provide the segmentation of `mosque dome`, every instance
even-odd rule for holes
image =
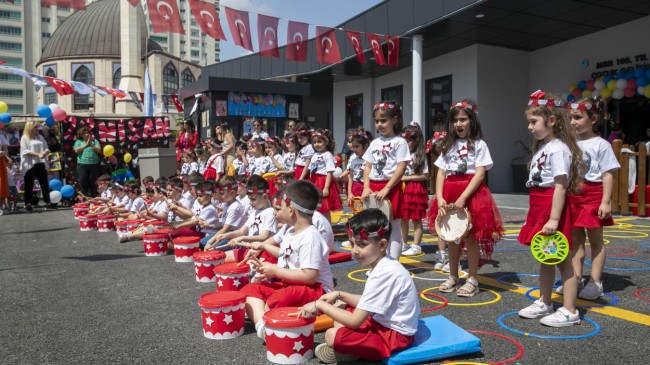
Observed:
[[[99,0],[87,5],[86,10],[78,10],[66,18],[63,22],[55,31],[44,47],[39,64],[46,61],[65,58],[80,57],[94,58],[113,57],[119,58],[121,54],[120,49],[120,4],[120,0]],[[150,39],[147,43],[148,34],[146,26],[145,16],[141,6],[137,6],[137,10],[140,21],[142,44],[148,47],[142,47],[140,56],[144,57],[149,51],[163,51],[162,47]]]

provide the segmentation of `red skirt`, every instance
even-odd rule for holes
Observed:
[[[466,202],[466,208],[470,211],[472,222],[472,227],[469,234],[476,239],[479,244],[481,252],[481,260],[489,260],[494,250],[494,246],[496,242],[502,239],[504,230],[500,214],[492,195],[484,181],[483,180],[476,190]],[[443,188],[443,199],[449,204],[455,202],[462,194],[473,177],[473,174],[465,174],[461,175],[450,175],[445,178]],[[435,223],[438,213],[438,206],[436,198],[434,196],[430,201],[428,217],[428,226],[431,233],[435,232]]]
[[[572,195],[569,201],[571,205],[571,223],[572,228],[597,228],[607,226],[613,226],[614,222],[611,217],[603,219],[598,218],[598,210],[602,201],[603,191],[602,182],[590,182],[586,181],[583,186],[580,194]]]
[[[217,174],[216,169],[212,167],[207,167],[203,174],[206,180],[216,180]]]
[[[404,183],[403,198],[403,211],[402,218],[412,220],[421,220],[425,217],[428,204],[428,192],[425,181],[409,181]]]
[[[277,192],[277,188],[275,184],[276,183],[278,179],[277,174],[276,176],[268,178],[266,180],[268,184],[269,188],[269,196],[272,200]]]
[[[297,182],[300,178],[305,167],[303,166],[295,165],[294,176],[294,177]],[[309,179],[310,173],[308,172],[305,178],[306,180]]]
[[[541,231],[544,226],[550,218],[554,188],[544,188],[534,187],[529,189],[529,210],[524,224],[521,229],[517,240],[524,245],[530,245],[532,239],[537,233]],[[568,240],[571,250],[572,248],[571,221],[571,195],[567,194],[564,207],[562,211],[557,230],[563,233]]]
[[[359,328],[354,330],[346,327],[342,327],[337,330],[333,345],[336,352],[354,355],[366,360],[379,360],[390,357],[391,353],[398,351],[410,346],[414,340],[414,336],[406,336],[396,331],[383,326],[370,317],[368,317]]]
[[[402,218],[403,195],[401,183],[398,183],[392,188],[386,198],[391,201],[392,208],[393,214],[393,220],[397,220]],[[378,192],[382,190],[387,184],[389,180],[383,181],[378,181],[370,180],[369,184],[370,188],[373,192]]]
[[[340,190],[338,185],[333,176],[330,184],[328,197],[322,197],[321,205],[318,209],[319,212],[324,213],[334,211],[342,210],[342,205],[339,194],[340,194]],[[309,176],[309,180],[317,187],[322,191],[326,183],[327,175],[313,174]]]
[[[358,182],[354,181],[356,182],[352,182],[352,195],[357,196],[361,196],[363,193],[363,184],[362,182]]]

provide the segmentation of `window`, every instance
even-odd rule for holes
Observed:
[[[199,34],[200,33],[196,30],[191,30],[191,36],[193,37],[197,37]]]
[[[166,43],[168,42],[168,38],[167,37],[157,36],[150,36],[150,39],[158,43]]]
[[[172,63],[168,63],[163,70],[163,94],[177,94],[179,86],[179,79],[178,72],[176,68]]]
[[[196,21],[192,19],[190,23],[192,27],[193,26],[197,26],[197,22]]]
[[[191,42],[191,46],[194,47],[198,47],[199,45],[199,41],[197,40],[192,40]]]
[[[0,3],[4,4],[17,5],[21,5],[22,1],[23,0],[0,0]]]
[[[4,26],[0,26],[0,35],[19,36],[22,34],[22,29],[19,27]]]
[[[13,98],[22,98],[23,96],[23,90],[19,89],[0,89],[0,97]]]
[[[62,17],[60,16],[58,17],[57,18],[57,25],[61,25],[65,20],[66,17]]]
[[[57,102],[57,93],[55,92],[53,93],[45,93],[44,98],[44,103],[47,105],[52,104],[56,104]]]
[[[181,44],[186,44],[186,41],[185,40],[181,40],[180,43]]]
[[[0,50],[4,50],[17,52],[21,52],[22,50],[22,45],[21,43],[9,42],[4,42],[0,41]]]
[[[24,106],[20,104],[8,104],[8,111],[9,113],[18,114],[22,114],[24,111]]]
[[[403,107],[402,99],[403,99],[402,95],[403,91],[403,87],[402,85],[398,85],[398,86],[391,87],[389,88],[385,88],[381,90],[381,100],[384,101],[394,101],[398,103],[399,105]]]
[[[20,20],[23,18],[21,18],[21,14],[20,12],[12,11],[0,10],[0,19]]]
[[[183,71],[182,76],[182,81],[181,86],[184,86],[191,83],[195,82],[195,78],[189,68],[187,68]]]
[[[48,86],[44,88],[44,102],[48,105],[53,103],[57,103],[57,94],[54,88],[50,86]],[[56,74],[53,67],[47,68],[47,71],[45,72],[45,76],[55,78]]]
[[[191,57],[199,57],[200,55],[200,51],[198,51],[192,50],[191,53]]]
[[[70,8],[68,7],[60,6],[59,5],[57,9],[60,11],[70,11]]]
[[[19,75],[0,73],[0,82],[17,83],[22,83],[23,79],[23,77]]]
[[[41,20],[43,23],[50,23],[50,20],[52,20],[48,17],[42,17]]]
[[[346,130],[353,128],[357,128],[363,125],[363,94],[359,94],[357,95],[349,96],[345,98],[345,116]]]
[[[43,32],[42,35],[43,38],[49,38],[51,37],[51,33],[47,32]]]
[[[113,84],[112,88],[118,88],[121,78],[121,67],[117,69],[113,75]]]
[[[426,122],[425,129],[425,137],[436,131],[447,131],[447,124],[446,124],[448,112],[452,102],[452,75],[447,76],[431,79],[425,81],[425,118]]]
[[[23,65],[23,61],[22,58],[4,57],[3,55],[2,59],[7,62],[6,63],[7,66],[20,67]]]
[[[83,95],[75,92],[74,97],[74,103],[73,110],[88,110],[90,107],[94,107],[94,98],[93,94]],[[94,84],[94,78],[91,71],[85,66],[80,66],[75,73],[72,80],[82,82],[88,84]]]

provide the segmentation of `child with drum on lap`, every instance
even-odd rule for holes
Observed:
[[[395,259],[386,255],[388,241],[391,235],[391,225],[385,215],[379,209],[366,209],[350,219],[347,224],[348,236],[353,245],[352,254],[360,264],[371,267],[371,271],[361,295],[338,291],[328,293],[302,307],[299,315],[309,318],[324,313],[334,320],[334,327],[327,330],[325,334],[326,343],[316,346],[315,355],[324,363],[351,361],[361,358],[367,360],[380,360],[388,357],[394,352],[410,346],[413,342],[417,327],[420,310],[418,293],[408,271]],[[342,304],[353,307],[353,312],[340,308]]]
[[[340,191],[338,183],[334,180],[333,173],[337,167],[332,152],[335,148],[335,144],[328,130],[317,130],[312,133],[311,140],[315,152],[310,161],[309,168],[310,173],[309,179],[322,193],[321,205],[318,209],[329,221],[331,218],[331,211],[341,210],[342,206],[339,195]]]
[[[372,141],[363,156],[365,162],[364,171],[364,186],[361,199],[366,200],[372,195],[379,201],[387,200],[391,203],[392,213],[390,241],[386,252],[395,259],[399,259],[402,251],[402,240],[401,227],[403,192],[401,180],[407,165],[411,159],[407,142],[399,135],[402,130],[402,110],[400,105],[393,101],[379,102],[373,107],[373,115],[376,128],[380,136]]]
[[[217,183],[218,187],[220,201],[225,204],[222,214],[222,228],[213,235],[206,235],[200,242],[200,246],[205,246],[203,249],[207,251],[212,249],[228,242],[227,240],[217,241],[215,237],[216,235],[228,233],[239,229],[243,226],[247,219],[247,215],[246,208],[241,204],[237,198],[237,193],[238,185],[237,181],[234,177],[228,176],[223,178]]]
[[[482,138],[481,126],[478,118],[476,105],[466,99],[452,105],[448,118],[448,132],[440,146],[440,155],[434,164],[439,168],[436,180],[436,193],[430,204],[428,222],[429,230],[435,228],[435,222],[451,208],[467,209],[471,215],[472,223],[471,229],[466,238],[458,242],[448,242],[450,277],[440,285],[439,291],[447,293],[456,291],[457,296],[472,297],[479,292],[477,274],[481,259],[489,261],[495,244],[503,236],[503,228],[500,214],[492,196],[484,180],[485,174],[493,165],[488,146]],[[469,275],[465,284],[456,290],[460,281],[458,275],[460,257],[463,245],[467,252]]]
[[[540,263],[540,298],[518,313],[520,317],[533,319],[541,318],[540,322],[545,325],[555,327],[570,326],[581,322],[580,317],[575,305],[577,294],[577,281],[572,264],[574,252],[571,248],[571,206],[568,201],[571,197],[566,193],[573,194],[578,193],[581,180],[583,165],[582,151],[578,145],[569,123],[569,115],[560,97],[540,91],[531,94],[526,112],[528,129],[534,137],[533,152],[528,180],[526,184],[529,189],[529,210],[517,240],[524,245],[530,245],[533,238],[540,230],[542,235],[552,235],[560,231],[568,239],[570,251],[566,259],[555,266]],[[564,287],[563,306],[554,313],[551,298],[556,266],[559,268]]]

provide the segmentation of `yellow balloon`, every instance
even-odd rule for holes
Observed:
[[[573,88],[574,89],[578,86],[576,85],[578,84],[574,83],[570,85],[569,88],[569,93],[572,93],[573,92]]]
[[[132,159],[132,155],[128,152],[124,154],[123,159],[125,163],[129,163]]]
[[[115,151],[113,146],[111,145],[105,145],[103,149],[103,153],[105,157],[109,157],[113,155]]]
[[[0,114],[5,113],[8,111],[8,106],[5,102],[1,101],[0,102]]]
[[[592,95],[592,91],[588,89],[584,89],[582,93],[582,97],[588,97]]]
[[[607,88],[612,91],[616,90],[617,86],[616,85],[616,80],[610,80],[607,84]]]
[[[606,99],[612,96],[612,91],[608,88],[604,88],[600,90],[600,96]]]

